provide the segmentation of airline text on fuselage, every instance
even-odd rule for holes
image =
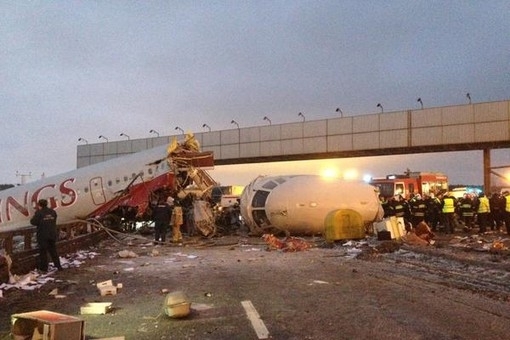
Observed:
[[[76,190],[68,187],[69,184],[75,182],[76,178],[67,178],[59,184],[47,184],[37,189],[32,193],[26,191],[18,197],[8,196],[2,200],[0,197],[0,223],[9,222],[13,220],[13,211],[16,211],[23,216],[28,217],[30,213],[30,207],[34,207],[40,198],[44,198],[48,200],[48,206],[54,209],[69,206],[76,202],[77,198],[77,194]],[[58,200],[56,199],[56,195],[61,195],[62,199]],[[48,196],[48,191],[53,194]]]

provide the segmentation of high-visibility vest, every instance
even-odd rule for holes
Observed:
[[[442,211],[444,213],[454,213],[455,209],[454,203],[454,199],[452,198],[447,197],[443,199],[444,203]]]
[[[479,198],[479,204],[478,213],[489,213],[490,211],[490,207],[488,198],[484,196]]]
[[[506,195],[505,197],[506,203],[505,211],[510,213],[510,195]]]

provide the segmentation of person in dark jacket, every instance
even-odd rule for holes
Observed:
[[[440,199],[436,197],[434,193],[431,193],[425,198],[426,206],[427,204],[426,223],[429,225],[433,232],[437,232],[437,227],[440,221],[441,211],[441,203]]]
[[[427,206],[425,201],[421,196],[420,194],[416,194],[410,201],[411,221],[413,228],[416,228],[420,222],[425,221],[425,217],[427,210]]]
[[[505,197],[498,193],[493,193],[489,199],[490,210],[489,219],[489,225],[491,228],[491,230],[500,230],[504,223],[505,218],[504,217],[506,202]]]
[[[37,227],[36,234],[39,251],[39,260],[38,269],[43,272],[48,271],[48,253],[49,253],[54,265],[58,270],[62,270],[58,253],[57,252],[56,243],[58,239],[58,234],[56,222],[57,218],[57,213],[52,208],[48,207],[48,201],[45,199],[40,199],[37,204],[37,209],[30,221],[31,224]]]
[[[464,227],[466,231],[471,230],[474,226],[475,204],[470,194],[466,193],[458,202],[458,207],[461,221],[464,223]]]
[[[158,201],[157,205],[152,207],[152,218],[155,223],[155,244],[160,242],[164,243],[166,240],[166,235],[168,231],[168,228],[170,224],[170,220],[172,215],[172,209],[162,196]]]

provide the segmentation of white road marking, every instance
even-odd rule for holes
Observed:
[[[264,323],[260,318],[260,316],[253,305],[251,301],[247,300],[241,302],[241,303],[247,314],[248,319],[250,320],[255,331],[257,333],[258,339],[269,339],[269,332]]]

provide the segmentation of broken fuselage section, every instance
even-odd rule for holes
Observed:
[[[63,174],[50,177],[5,190],[0,192],[0,233],[14,232],[27,228],[31,228],[29,220],[35,211],[36,202],[40,199],[46,199],[51,207],[58,213],[58,224],[70,224],[81,223],[90,219],[105,222],[110,226],[121,221],[135,221],[147,219],[150,214],[150,203],[163,195],[187,200],[191,202],[207,200],[215,183],[204,169],[213,167],[213,152],[200,152],[197,142],[192,134],[188,134],[183,142],[177,142],[176,138],[169,146],[164,145],[77,169]],[[209,225],[208,230],[215,229]],[[211,212],[211,223],[214,223]]]
[[[242,194],[240,202],[241,212],[244,221],[253,234],[262,234],[275,230],[295,235],[315,235],[324,234],[328,224],[347,228],[354,215],[364,228],[376,221],[381,220],[383,216],[383,211],[378,198],[378,192],[376,188],[363,182],[357,182],[312,175],[290,175],[288,176],[259,177],[246,186]]]

